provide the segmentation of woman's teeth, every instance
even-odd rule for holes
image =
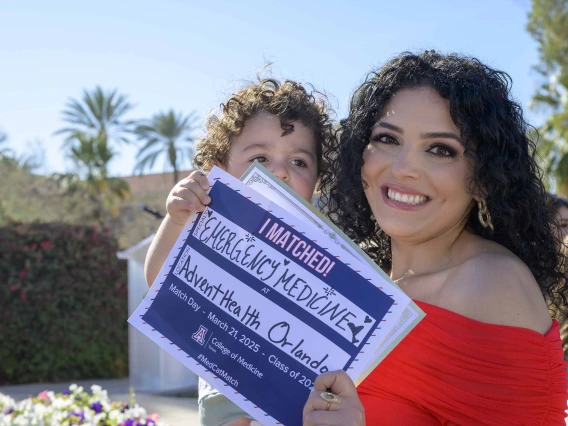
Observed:
[[[404,194],[399,193],[391,189],[388,189],[387,194],[389,199],[412,205],[422,204],[427,200],[426,196],[415,195],[415,196]]]

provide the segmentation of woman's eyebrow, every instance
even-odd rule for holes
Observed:
[[[451,132],[428,132],[430,133],[425,133],[420,135],[422,139],[436,139],[440,138],[453,139],[463,145],[463,142],[461,138],[457,135]]]
[[[379,121],[373,125],[372,128],[379,127],[383,127],[392,130],[401,134],[405,133],[404,132],[403,129],[393,124],[383,121]]]

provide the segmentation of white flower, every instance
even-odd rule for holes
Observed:
[[[28,423],[26,418],[22,415],[19,415],[15,417],[13,423],[16,426],[28,426]]]
[[[96,414],[93,418],[93,422],[94,424],[98,424],[106,416],[105,412],[100,412],[102,413]]]
[[[35,404],[33,408],[34,411],[36,415],[41,416],[45,414],[47,410],[47,408],[45,405],[41,404]]]
[[[119,418],[122,413],[118,410],[114,409],[109,412],[109,419],[111,420],[115,420],[119,419]]]
[[[46,391],[47,398],[28,398],[18,402],[6,395],[0,394],[0,426],[58,426],[69,421],[69,417],[72,412],[83,413],[84,418],[82,424],[96,426],[107,420],[112,423],[119,424],[130,418],[137,418],[141,424],[147,425],[146,416],[146,410],[135,403],[130,407],[122,412],[124,405],[120,403],[113,403],[108,397],[107,391],[96,385],[91,387],[92,394],[85,393],[82,387],[75,385],[70,385],[71,395],[56,394],[51,391]],[[101,412],[97,414],[89,407],[96,403],[100,404]],[[2,413],[13,410],[9,415]],[[76,400],[75,396],[80,396],[80,400]],[[164,425],[160,421],[157,425]]]

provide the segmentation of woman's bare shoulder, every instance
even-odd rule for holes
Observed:
[[[460,306],[461,313],[469,317],[488,323],[514,326],[531,329],[543,334],[550,328],[551,318],[539,286],[529,268],[515,255],[500,245],[488,241],[489,244],[481,244],[480,249],[473,252],[464,261],[454,268],[448,280],[457,291],[455,300]]]

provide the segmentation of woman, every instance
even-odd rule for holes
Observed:
[[[557,226],[562,240],[564,241],[568,234],[568,199],[559,195],[548,193],[548,201],[550,206],[554,211],[556,221],[555,225]]]
[[[337,148],[328,156],[332,167],[324,180],[323,194],[329,216],[353,239],[362,244],[410,297],[426,312],[426,317],[356,390],[344,372],[321,375],[304,409],[304,425],[557,425],[564,424],[566,404],[566,375],[557,321],[551,321],[543,294],[555,306],[565,305],[566,280],[563,255],[559,255],[556,237],[550,225],[552,217],[545,204],[545,193],[533,154],[535,145],[528,140],[521,108],[511,99],[508,76],[471,58],[428,51],[421,54],[402,54],[368,77],[353,96],[349,116],[343,123]]]
[[[560,248],[561,252],[566,255],[568,252],[567,240],[568,232],[568,199],[559,195],[548,193],[547,197],[549,205],[553,212],[556,221],[553,224],[553,228],[558,234],[561,241]],[[560,332],[563,343],[565,360],[568,361],[568,314],[567,309],[562,310],[557,306],[551,306],[551,314],[560,321]]]

